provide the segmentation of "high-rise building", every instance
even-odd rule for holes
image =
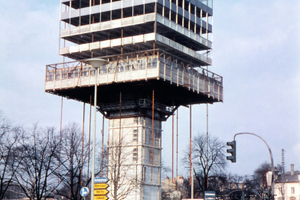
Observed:
[[[103,114],[109,121],[108,136],[108,162],[109,196],[113,199],[117,196],[121,199],[156,200],[161,198],[161,122],[167,120],[179,106],[187,106],[193,104],[223,102],[223,78],[205,68],[213,63],[211,59],[212,39],[212,0],[87,0],[61,0],[60,27],[60,45],[59,49],[60,55],[75,61],[47,65],[45,85],[46,92],[93,105],[94,85],[98,84],[97,110]],[[91,66],[83,62],[90,58],[101,58],[106,60],[110,63],[100,67],[98,75]],[[98,78],[96,83],[95,74]]]

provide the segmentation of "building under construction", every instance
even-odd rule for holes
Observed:
[[[223,102],[223,84],[222,77],[206,69],[212,62],[211,58],[212,40],[212,0],[83,0],[61,0],[60,27],[60,55],[75,61],[46,65],[45,90],[46,92],[93,105],[94,89],[96,83],[98,87],[97,108],[109,121],[108,136],[108,173],[110,197],[114,199],[114,195],[123,196],[122,192],[127,191],[123,199],[161,200],[161,122],[167,120],[179,106],[186,106],[194,104]],[[99,72],[83,61],[90,58],[101,58],[106,60],[110,63],[100,67]],[[114,180],[118,172],[118,180]]]

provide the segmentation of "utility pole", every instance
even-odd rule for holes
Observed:
[[[282,196],[282,200],[285,200],[285,191],[284,187],[285,177],[285,160],[284,153],[284,149],[282,149],[282,168],[281,181],[282,185],[281,190]]]

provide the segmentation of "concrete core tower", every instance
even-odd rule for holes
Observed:
[[[193,104],[223,102],[223,82],[222,77],[202,67],[211,65],[210,53],[212,46],[211,38],[212,30],[212,0],[61,0],[60,31],[60,54],[75,61],[46,65],[45,90],[46,92],[83,102],[93,105],[94,85],[98,85],[97,109],[109,120],[108,139],[108,175],[110,188],[109,199],[121,199],[154,200],[161,199],[160,191],[161,183],[161,122],[166,120],[180,106]],[[97,57],[107,60],[109,64],[100,67],[98,75],[92,67],[83,62],[87,59]]]

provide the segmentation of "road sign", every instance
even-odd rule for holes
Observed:
[[[108,181],[108,179],[104,177],[100,177],[102,178],[96,178],[94,179],[94,183],[107,183]]]
[[[87,196],[89,193],[89,189],[86,187],[82,187],[80,191],[80,195],[83,197]]]
[[[94,190],[94,195],[105,195],[109,192],[107,190]]]
[[[94,183],[94,188],[97,189],[104,189],[108,188],[109,185],[105,183],[96,183],[95,185]]]
[[[206,200],[215,200],[216,199],[216,195],[215,191],[205,191],[204,198]]]
[[[95,188],[94,193],[94,200],[106,200],[109,198],[106,196],[109,192],[109,191],[105,189],[108,188],[108,184],[106,184],[108,181],[108,179],[104,177],[100,177],[102,178],[95,178],[94,181],[94,190]]]
[[[107,200],[108,198],[109,197],[103,196],[94,196],[94,200]]]

